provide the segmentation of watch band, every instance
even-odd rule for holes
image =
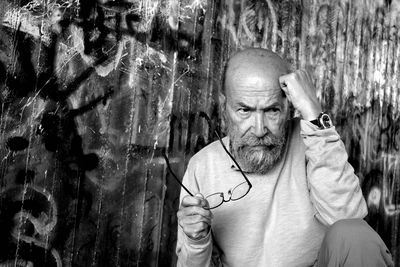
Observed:
[[[330,117],[327,113],[323,112],[321,112],[315,120],[313,120],[309,121],[318,127],[318,128],[323,129],[327,129],[332,127],[333,125],[333,124]]]

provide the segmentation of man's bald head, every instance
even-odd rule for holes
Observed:
[[[269,87],[279,89],[279,77],[290,72],[289,64],[275,53],[269,50],[258,48],[252,48],[240,51],[230,58],[226,66],[224,78],[223,94],[227,94],[231,85],[241,79],[250,75],[267,78],[267,82],[266,86]]]

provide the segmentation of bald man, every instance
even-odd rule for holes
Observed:
[[[188,166],[182,183],[195,195],[191,196],[182,190],[180,209],[178,213],[178,240],[177,244],[178,266],[236,266],[240,267],[261,266],[283,267],[298,266],[393,266],[391,256],[382,240],[362,219],[367,213],[367,207],[361,191],[358,178],[348,162],[345,148],[328,115],[323,113],[310,77],[304,70],[298,70],[292,73],[287,63],[272,51],[260,49],[248,49],[235,54],[228,62],[225,73],[223,91],[220,100],[227,128],[227,137],[210,144],[193,156]],[[301,114],[301,118],[292,118],[291,106]]]

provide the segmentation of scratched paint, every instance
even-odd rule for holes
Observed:
[[[400,265],[399,217],[400,213],[400,167],[399,40],[400,1],[345,0],[329,1],[320,0],[210,1],[201,0],[83,1],[74,0],[26,1],[6,1],[0,2],[0,85],[1,89],[0,130],[0,266],[174,266],[179,188],[167,171],[161,153],[166,152],[176,173],[182,176],[190,156],[216,138],[212,131],[225,129],[218,107],[218,95],[224,64],[229,56],[237,50],[249,46],[272,49],[289,60],[294,68],[304,67],[313,74],[318,96],[327,112],[331,113],[349,153],[349,159],[360,179],[369,210],[368,222],[382,237],[394,256],[396,264]],[[212,124],[208,126],[204,114],[211,118]]]

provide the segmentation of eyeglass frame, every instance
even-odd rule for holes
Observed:
[[[209,210],[214,209],[220,206],[224,203],[232,201],[236,201],[241,199],[245,197],[249,192],[252,187],[252,185],[248,178],[243,171],[240,166],[226,147],[217,131],[215,130],[214,132],[216,135],[223,148],[235,164],[238,169],[242,175],[245,179],[249,187],[245,194],[242,196],[236,199],[232,199],[232,194],[233,190],[243,184],[245,182],[243,182],[228,190],[228,193],[230,196],[228,200],[225,200],[225,194],[222,192],[218,192],[211,194],[206,197],[206,199],[211,196],[218,194],[220,195],[222,200],[220,204],[214,207],[208,208]],[[189,195],[193,197],[194,196],[183,184],[175,174],[172,170],[168,158],[163,150],[163,156],[166,162],[169,171],[175,179],[180,185]],[[205,118],[209,124],[210,120],[207,115]]]

